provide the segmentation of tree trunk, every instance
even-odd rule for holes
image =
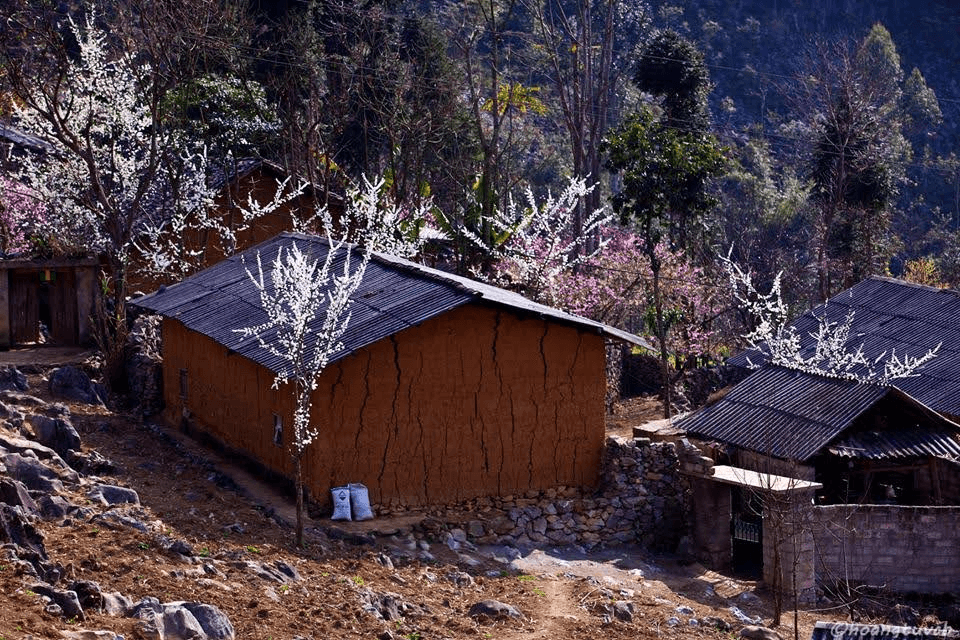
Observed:
[[[304,528],[303,517],[304,505],[303,492],[302,469],[301,463],[302,455],[296,455],[294,460],[295,464],[295,481],[296,503],[296,524],[295,543],[298,548],[303,548],[304,544]]]
[[[653,288],[656,323],[656,332],[660,350],[661,372],[663,383],[663,390],[662,394],[664,418],[670,418],[672,414],[672,407],[671,378],[669,370],[669,356],[666,341],[666,332],[663,319],[662,296],[660,289],[660,262],[651,251],[649,255],[651,262],[651,269],[653,276]]]

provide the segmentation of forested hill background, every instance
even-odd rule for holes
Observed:
[[[0,105],[3,119],[59,146],[39,164],[13,162],[0,177],[0,251],[110,252],[119,284],[143,243],[134,233],[153,224],[142,196],[179,184],[206,190],[209,177],[238,159],[259,155],[322,187],[319,193],[369,193],[376,210],[398,212],[388,225],[393,236],[441,238],[431,264],[515,289],[537,300],[657,338],[662,362],[681,368],[712,360],[735,347],[751,315],[733,300],[721,255],[742,266],[762,291],[777,283],[791,313],[812,306],[871,275],[891,275],[930,285],[960,288],[960,3],[941,0],[270,0],[101,0],[8,0],[0,4]],[[165,204],[179,214],[168,219],[214,225],[196,205],[203,194]],[[172,252],[144,263],[190,271],[175,242]],[[70,119],[54,112],[90,104],[97,117]],[[42,225],[15,200],[26,196],[50,218]],[[114,147],[124,147],[125,164],[113,166]],[[93,233],[82,221],[92,216],[104,224]],[[225,252],[235,247],[228,233],[221,239]],[[154,240],[176,239],[176,234],[156,233]]]
[[[791,150],[793,140],[775,127],[790,119],[793,106],[785,96],[804,70],[803,55],[818,43],[860,40],[878,21],[889,31],[906,73],[917,67],[936,94],[944,121],[917,139],[909,172],[912,183],[903,188],[893,226],[906,244],[901,249],[900,258],[949,251],[936,227],[946,217],[954,230],[960,228],[960,166],[957,161],[960,133],[960,3],[931,0],[880,0],[867,2],[820,0],[702,0],[687,2],[651,2],[654,21],[689,34],[703,49],[715,88],[709,101],[717,123],[728,131],[742,131],[754,125],[763,126],[772,149]],[[902,261],[892,266],[902,270]]]
[[[730,173],[711,182],[720,202],[706,217],[709,251],[736,243],[735,257],[769,278],[783,268],[789,297],[810,301],[872,271],[903,276],[910,260],[923,259],[913,266],[942,284],[960,285],[960,161],[956,155],[960,138],[960,4],[933,0],[830,1],[770,0],[624,1],[602,0],[472,0],[468,1],[388,0],[355,3],[254,3],[254,13],[264,28],[257,44],[275,52],[294,24],[312,24],[324,43],[321,67],[335,56],[354,64],[347,75],[327,65],[324,79],[328,89],[346,88],[346,95],[329,94],[323,133],[340,152],[334,158],[347,172],[394,170],[400,190],[421,190],[425,182],[441,208],[450,211],[472,196],[487,214],[510,190],[528,184],[542,191],[572,172],[598,177],[603,185],[590,204],[601,205],[611,190],[599,140],[581,142],[593,164],[571,153],[571,128],[560,93],[604,91],[605,87],[575,85],[567,59],[555,68],[543,18],[562,14],[576,21],[592,20],[593,82],[609,82],[609,100],[586,96],[581,131],[597,124],[604,136],[648,100],[631,81],[644,46],[659,31],[674,30],[701,50],[714,89],[708,95],[711,129],[733,161]],[[873,153],[884,156],[883,176],[866,176],[886,192],[867,194],[869,214],[825,232],[823,241],[845,246],[836,260],[869,265],[834,285],[815,287],[809,282],[817,229],[811,204],[817,190],[810,182],[816,162],[816,128],[824,124],[802,79],[836,71],[825,59],[845,52],[852,57],[878,23],[890,33],[889,51],[898,66],[897,90],[907,94],[914,69],[936,96],[941,118],[928,121],[873,104],[885,126],[910,140],[907,150],[893,138],[871,141]],[[615,35],[609,58],[602,58],[603,19],[612,11]],[[556,49],[572,59],[578,52],[571,38]],[[478,176],[471,193],[463,191],[467,174]],[[497,94],[501,119],[489,112]]]

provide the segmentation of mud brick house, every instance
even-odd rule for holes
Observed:
[[[890,590],[945,594],[960,590],[960,533],[956,526],[960,504],[960,293],[875,276],[842,293],[793,322],[807,357],[814,348],[818,317],[838,322],[852,314],[850,348],[861,348],[868,361],[897,354],[917,357],[939,346],[938,355],[911,376],[878,385],[766,366],[753,373],[718,400],[678,423],[690,437],[710,442],[720,469],[738,469],[737,478],[705,477],[695,479],[695,519],[716,518],[718,513],[730,514],[731,528],[700,527],[701,554],[713,565],[738,564],[738,555],[761,564],[764,577],[770,582],[770,539],[774,534],[762,509],[774,484],[796,489],[796,519],[801,522],[791,543],[803,559],[797,564],[804,590],[846,582],[887,586]],[[752,350],[729,360],[733,365],[762,364],[762,355]],[[750,485],[750,473],[777,481]]]
[[[209,186],[218,194],[214,200],[213,211],[223,226],[234,234],[232,246],[223,246],[223,240],[214,229],[189,230],[183,240],[185,251],[196,255],[197,270],[214,265],[228,255],[267,240],[282,232],[308,226],[318,207],[327,206],[334,220],[338,220],[343,211],[343,197],[317,186],[308,184],[299,195],[281,204],[273,210],[251,221],[245,220],[241,209],[251,199],[262,206],[272,201],[277,193],[278,185],[290,177],[285,168],[273,162],[260,158],[243,158],[226,168],[217,169],[209,178]],[[139,263],[133,265],[129,291],[147,292],[172,283],[176,278],[157,278],[145,277],[138,272]],[[321,230],[310,227],[311,232]]]
[[[305,484],[318,501],[326,501],[330,488],[348,482],[366,483],[374,503],[415,505],[445,503],[483,495],[504,495],[561,485],[592,487],[598,480],[604,442],[605,340],[612,339],[648,346],[636,336],[529,301],[516,294],[386,255],[374,255],[352,303],[350,324],[342,340],[344,346],[324,372],[314,396],[312,419],[321,431],[304,456]],[[185,419],[196,430],[290,478],[291,468],[284,427],[293,423],[290,389],[272,390],[276,360],[252,338],[242,340],[233,329],[260,324],[264,312],[247,272],[259,253],[264,264],[295,243],[304,252],[322,260],[329,248],[324,238],[285,233],[134,303],[141,308],[162,315],[165,417],[175,424]]]

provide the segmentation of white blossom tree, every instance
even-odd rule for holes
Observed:
[[[499,284],[511,284],[505,281],[510,279],[527,294],[539,301],[549,301],[553,298],[559,275],[568,272],[601,252],[608,241],[600,237],[600,228],[612,218],[602,207],[581,218],[580,209],[584,200],[597,186],[588,184],[585,178],[573,177],[557,197],[549,192],[546,201],[540,204],[529,187],[525,190],[525,207],[510,196],[506,209],[494,211],[493,217],[483,220],[491,229],[492,244],[488,245],[478,236],[465,229],[463,233],[479,248],[487,252],[497,268],[493,278]]]
[[[113,383],[122,381],[122,352],[126,334],[125,298],[132,269],[137,266],[145,275],[182,275],[194,267],[201,251],[182,242],[189,229],[219,233],[227,246],[233,231],[213,209],[214,192],[208,182],[211,166],[203,143],[193,139],[176,125],[169,108],[170,80],[140,52],[122,48],[91,11],[81,25],[68,18],[62,31],[54,23],[43,26],[22,25],[30,34],[29,44],[45,52],[37,58],[22,62],[8,53],[3,63],[13,95],[13,117],[18,128],[47,142],[46,152],[24,155],[10,177],[25,185],[45,207],[46,216],[36,221],[34,233],[46,241],[48,250],[60,254],[91,253],[102,257],[107,269],[101,290],[110,296],[109,303],[99,303],[94,332],[106,359],[108,379]],[[290,196],[293,191],[270,204],[244,213],[244,219],[261,215]]]
[[[863,382],[886,385],[897,379],[916,376],[919,369],[937,356],[942,343],[920,356],[898,355],[895,349],[888,355],[886,351],[871,359],[864,354],[864,344],[851,344],[851,329],[855,315],[851,309],[842,321],[830,321],[825,307],[821,315],[815,315],[818,329],[808,335],[813,341],[813,350],[805,351],[802,347],[802,337],[795,327],[788,323],[788,309],[781,296],[779,273],[775,279],[769,293],[763,294],[756,289],[751,276],[729,258],[721,256],[721,262],[727,273],[733,297],[755,320],[756,327],[744,336],[750,348],[755,349],[771,364],[815,374],[826,375]],[[761,365],[748,359],[749,366],[755,368]]]
[[[425,243],[422,232],[427,222],[433,202],[428,198],[414,205],[398,204],[384,194],[386,182],[383,176],[371,179],[364,175],[358,183],[347,186],[345,199],[346,205],[344,216],[339,225],[344,231],[344,237],[352,240],[368,250],[410,259],[417,257]],[[310,219],[302,222],[296,230],[305,232],[319,220],[328,231],[336,226],[328,207],[324,206]]]
[[[292,439],[289,451],[294,464],[296,503],[296,545],[303,546],[303,488],[302,461],[304,453],[319,434],[319,427],[311,422],[312,397],[317,388],[319,378],[332,356],[342,348],[341,338],[350,321],[350,297],[361,283],[370,255],[369,251],[362,252],[358,262],[352,251],[352,247],[343,240],[335,241],[328,236],[329,248],[324,259],[312,258],[301,251],[295,242],[285,253],[282,248],[271,265],[269,280],[265,276],[259,253],[256,272],[247,271],[258,292],[267,319],[261,324],[234,330],[242,336],[255,338],[261,347],[280,359],[281,363],[273,382],[273,389],[290,384],[295,402]],[[340,258],[343,262],[342,272],[334,268]]]

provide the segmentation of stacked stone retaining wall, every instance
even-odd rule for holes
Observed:
[[[543,546],[577,544],[590,547],[603,543],[639,543],[649,548],[673,551],[689,529],[689,480],[679,473],[681,460],[700,460],[700,451],[687,443],[651,443],[648,439],[626,440],[611,438],[606,441],[601,478],[598,488],[593,491],[564,486],[512,496],[485,497],[430,510],[433,522],[438,521],[462,528],[472,542],[479,544],[507,544],[517,546]],[[381,513],[402,513],[404,508],[395,506],[388,509],[380,509]]]

